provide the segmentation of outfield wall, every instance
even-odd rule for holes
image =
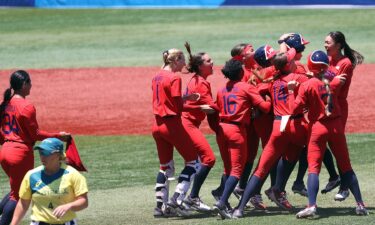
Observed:
[[[209,7],[232,6],[287,6],[310,5],[351,5],[364,6],[375,5],[375,0],[0,0],[0,6],[19,7],[29,7],[52,8],[68,8],[83,7],[87,8],[108,7]]]

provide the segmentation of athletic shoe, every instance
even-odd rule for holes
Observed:
[[[360,204],[358,204],[355,210],[356,214],[358,215],[365,216],[369,215],[369,213],[365,207],[364,205]]]
[[[255,209],[262,210],[266,210],[267,208],[265,204],[263,202],[262,196],[259,194],[256,195],[250,198],[250,202],[254,207]]]
[[[286,197],[286,193],[284,192],[279,192],[272,189],[272,192],[270,196],[272,201],[276,203],[277,205],[283,209],[287,210],[291,210],[293,207],[289,202]]]
[[[233,193],[238,200],[240,200],[244,192],[245,191],[237,186],[234,190]]]
[[[198,197],[194,198],[191,198],[189,195],[183,202],[187,209],[191,209],[202,212],[207,212],[211,211],[211,207],[207,206],[209,205],[204,204],[202,200]]]
[[[316,206],[310,206],[312,207],[308,207],[302,210],[296,214],[296,218],[298,219],[303,218],[313,217],[316,213]]]
[[[154,210],[154,215],[153,213],[154,217],[163,217],[164,215],[164,214],[161,208],[155,207]]]
[[[349,190],[342,190],[340,189],[338,193],[335,195],[334,200],[337,201],[344,201],[349,195]]]
[[[304,183],[297,183],[295,181],[292,187],[293,194],[294,193],[296,193],[302,195],[300,196],[308,197],[308,193]]]
[[[232,216],[233,220],[234,219],[242,218],[244,215],[244,214],[243,210],[235,209],[234,210]]]
[[[176,211],[178,215],[183,216],[188,216],[190,214],[186,208],[181,204],[178,204],[176,200],[173,198],[171,198],[169,202],[168,201],[167,206],[171,207],[174,211]]]
[[[219,201],[215,203],[213,208],[215,212],[219,214],[221,217],[221,219],[232,219],[232,215],[231,215],[230,211],[225,204],[221,204]]]
[[[219,192],[215,189],[216,190],[212,190],[211,193],[215,200],[218,201],[219,201],[221,197],[221,193],[220,195]]]
[[[264,191],[266,196],[267,196],[269,200],[273,201],[271,197],[272,191],[272,187],[270,187],[270,188]]]
[[[336,177],[338,178],[334,180],[328,182],[326,186],[322,191],[321,189],[321,193],[324,194],[331,191],[340,185],[341,182],[340,177]]]

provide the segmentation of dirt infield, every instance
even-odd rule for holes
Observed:
[[[38,120],[41,128],[50,131],[66,131],[77,134],[113,135],[120,134],[150,134],[153,118],[151,107],[151,78],[158,71],[159,67],[133,68],[125,68],[101,68],[65,69],[29,70],[31,75],[33,88],[28,98],[36,107]],[[375,90],[372,86],[375,82],[375,65],[361,65],[356,68],[349,95],[349,116],[347,127],[347,132],[375,132]],[[218,87],[226,82],[216,66],[214,75],[208,78],[215,94]],[[0,74],[0,88],[1,94],[9,84],[9,74],[13,71],[3,70]],[[190,75],[182,74],[184,85]],[[202,126],[205,132],[209,131],[206,122]]]

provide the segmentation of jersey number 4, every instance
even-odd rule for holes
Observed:
[[[19,128],[16,119],[15,115],[12,115],[12,116],[6,113],[4,115],[4,120],[5,120],[3,124],[2,129],[4,133],[5,134],[9,134],[13,132],[15,132],[17,135],[19,132]]]
[[[287,103],[288,94],[284,85],[279,85],[281,86],[275,86],[274,85],[273,90],[274,103],[276,106],[278,101],[283,101],[285,105],[286,101]]]

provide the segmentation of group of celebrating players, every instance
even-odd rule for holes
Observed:
[[[345,127],[348,115],[348,107],[347,96],[354,68],[363,61],[363,56],[349,47],[342,32],[330,32],[326,37],[324,45],[326,52],[318,50],[309,54],[307,58],[307,70],[299,61],[308,42],[300,34],[290,33],[282,35],[278,41],[280,48],[277,52],[269,45],[262,46],[255,50],[250,43],[236,45],[231,51],[232,58],[226,62],[221,71],[229,81],[217,91],[216,102],[212,96],[210,84],[207,79],[213,72],[213,61],[207,53],[203,52],[192,54],[189,43],[184,44],[189,55],[187,64],[182,50],[173,49],[163,52],[163,67],[152,79],[154,124],[151,131],[156,143],[160,164],[160,169],[156,179],[156,206],[154,210],[154,217],[166,217],[174,215],[187,216],[191,210],[204,211],[215,211],[224,219],[240,218],[244,216],[244,210],[250,202],[258,210],[267,210],[260,193],[265,180],[270,173],[271,187],[265,191],[266,196],[284,210],[294,209],[286,197],[285,186],[297,162],[299,161],[297,178],[291,190],[308,198],[308,206],[296,214],[297,219],[315,216],[317,209],[317,196],[319,188],[319,172],[323,161],[330,175],[329,181],[322,193],[328,192],[339,186],[339,191],[335,196],[335,200],[344,201],[352,193],[357,203],[355,211],[359,215],[368,215],[361,194],[357,178],[351,166],[345,135]],[[219,187],[211,192],[216,201],[212,209],[198,197],[201,187],[215,163],[215,156],[203,133],[199,129],[200,124],[206,117],[211,128],[215,133],[224,167]],[[184,159],[185,165],[178,178],[178,182],[174,194],[169,199],[169,183],[174,177],[173,151],[174,147]],[[181,92],[181,77],[177,74],[185,68],[193,74],[187,85],[185,93]],[[263,148],[261,156],[254,171],[250,177],[260,140]],[[238,206],[232,208],[228,200],[232,192],[239,200]],[[302,180],[308,169],[307,188]],[[339,175],[336,171],[333,160],[332,153],[336,159]],[[187,194],[192,183],[191,192]]]

